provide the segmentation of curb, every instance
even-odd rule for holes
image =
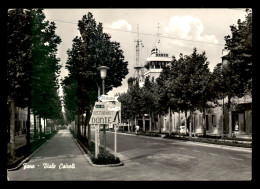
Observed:
[[[84,156],[90,164],[91,165],[94,167],[115,167],[122,166],[123,164],[123,162],[121,162],[117,164],[112,164],[100,165],[94,164],[88,154],[85,153],[85,152],[80,145],[77,140],[73,138],[75,142],[83,154]],[[109,149],[110,152],[111,150],[111,149],[107,147],[105,148]],[[101,144],[100,146],[102,146]]]
[[[24,163],[29,161],[33,155],[37,152],[44,146],[49,142],[47,141],[45,141],[42,145],[31,154],[20,163],[17,167],[9,169],[6,170],[9,171],[14,171],[20,169],[21,167]]]
[[[182,142],[187,143],[197,145],[209,147],[213,147],[223,149],[234,150],[248,152],[252,152],[252,148],[241,147],[233,146],[224,145],[218,144],[205,143],[201,142],[191,141],[186,140],[172,139],[173,140],[184,141]],[[118,134],[120,134],[132,136],[138,136],[148,138],[150,138],[158,140],[172,140],[168,138],[154,137],[148,136],[138,135],[127,133],[119,133],[118,131]],[[109,131],[109,132],[114,133],[114,132]]]
[[[14,171],[20,169],[22,165],[30,160],[32,156],[36,153],[44,146],[49,142],[47,141],[51,139],[55,136],[53,135],[50,139],[46,140],[42,145],[31,154],[21,162],[19,162],[21,163],[14,168],[8,169],[7,168],[7,172],[10,171]]]
[[[232,150],[237,151],[252,152],[252,148],[239,147],[233,146],[224,145],[212,144],[207,144],[200,142],[187,141],[185,142],[191,144],[195,145],[199,145],[201,146],[212,147],[222,149]]]

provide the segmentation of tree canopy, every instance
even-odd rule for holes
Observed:
[[[90,112],[96,100],[97,102],[98,92],[101,87],[102,81],[100,75],[100,71],[96,69],[100,66],[106,66],[110,68],[107,73],[107,76],[105,80],[105,91],[107,92],[114,87],[122,86],[122,81],[128,73],[127,64],[129,63],[124,61],[123,51],[120,48],[120,44],[117,42],[111,41],[109,34],[103,32],[103,28],[101,23],[97,24],[91,12],[83,16],[81,20],[78,21],[78,29],[80,33],[80,36],[76,36],[73,40],[72,48],[67,51],[68,55],[66,66],[70,74],[64,78],[62,82],[64,94],[64,100],[66,115],[68,120],[74,120],[75,115],[81,115],[86,113],[86,119],[90,118]]]
[[[235,25],[230,26],[231,32],[231,36],[229,35],[225,36],[225,49],[230,50],[226,58],[228,61],[227,70],[232,70],[232,76],[236,81],[233,88],[235,93],[231,96],[236,96],[241,97],[247,93],[252,94],[252,10],[247,8],[247,14],[244,21],[238,20],[237,22],[237,26]]]

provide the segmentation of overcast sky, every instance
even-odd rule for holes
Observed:
[[[82,19],[83,15],[87,15],[88,12],[91,12],[97,23],[102,23],[104,28],[104,32],[111,34],[111,40],[119,42],[124,53],[125,59],[128,63],[129,73],[123,81],[122,86],[114,89],[107,94],[112,95],[118,92],[126,92],[127,88],[127,79],[133,76],[134,72],[135,56],[135,41],[137,38],[137,24],[139,27],[139,37],[142,41],[144,47],[140,49],[140,59],[143,64],[149,55],[156,42],[156,35],[158,32],[158,24],[159,22],[160,44],[161,53],[168,53],[170,57],[174,55],[178,60],[179,54],[190,55],[195,46],[200,54],[204,50],[208,59],[211,72],[216,64],[221,62],[222,51],[225,43],[223,36],[230,35],[230,25],[237,25],[238,19],[245,20],[245,9],[189,9],[112,9],[43,9],[47,20],[55,22],[57,27],[56,32],[62,39],[58,52],[58,56],[61,60],[62,67],[61,72],[61,77],[65,77],[68,73],[65,67],[67,59],[67,55],[66,51],[72,47],[72,39],[80,35],[77,26],[78,21]]]

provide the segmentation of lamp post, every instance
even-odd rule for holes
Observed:
[[[110,68],[106,66],[101,66],[96,69],[100,70],[100,75],[102,79],[102,90],[103,96],[105,93],[105,81],[104,81],[106,77],[107,73],[107,70]]]
[[[107,75],[107,70],[110,68],[106,66],[101,66],[96,69],[100,70],[100,74],[102,81],[102,94],[105,95],[105,79]],[[106,151],[106,137],[105,124],[103,124],[103,139],[104,151]]]
[[[222,138],[223,138],[225,133],[224,130],[225,129],[224,124],[224,105],[225,107],[224,103],[224,99],[225,97],[223,92],[222,103]],[[224,56],[223,57],[223,52],[227,49],[222,49],[222,58],[221,56],[222,60],[221,62],[222,66],[222,71],[221,69],[222,73],[222,77],[224,77],[223,71],[224,69],[224,64],[226,63],[225,58],[225,57],[227,54]]]

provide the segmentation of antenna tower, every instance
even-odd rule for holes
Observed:
[[[143,77],[144,73],[143,67],[140,62],[140,46],[141,44],[143,48],[143,46],[142,42],[139,38],[139,32],[138,30],[139,28],[137,24],[137,40],[135,40],[136,44],[135,48],[136,50],[136,57],[134,69],[135,69],[134,76],[136,78],[140,81],[143,81]]]
[[[158,22],[158,26],[157,29],[158,27],[157,39],[157,43],[156,47],[157,47],[159,54],[160,52],[160,35],[159,31],[160,27]]]

